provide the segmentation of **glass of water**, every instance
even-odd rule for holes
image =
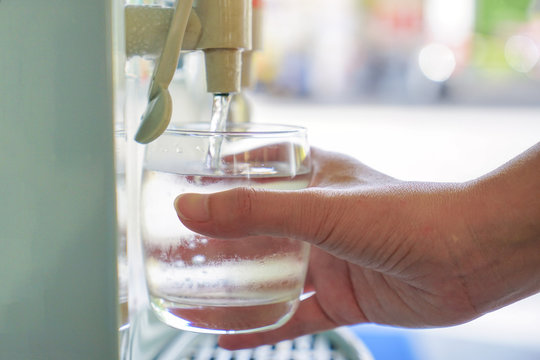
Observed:
[[[305,128],[291,126],[252,124],[230,124],[222,131],[211,131],[209,124],[195,124],[167,131],[147,147],[145,153],[142,188],[141,219],[146,278],[151,306],[159,318],[170,326],[181,329],[209,333],[243,333],[267,330],[279,327],[289,319],[297,308],[303,289],[309,254],[309,244],[296,240],[263,236],[255,236],[238,239],[221,239],[200,235],[189,230],[179,221],[173,205],[174,199],[181,193],[210,193],[238,187],[295,190],[307,187],[311,176],[310,152]]]

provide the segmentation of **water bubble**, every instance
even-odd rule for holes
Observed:
[[[177,145],[176,149],[176,153],[180,154],[183,153],[183,149],[182,147]]]
[[[201,255],[195,255],[192,259],[192,263],[196,265],[199,265],[204,263],[206,259],[205,256]]]

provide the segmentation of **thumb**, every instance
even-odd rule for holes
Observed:
[[[350,228],[343,223],[346,206],[346,201],[341,201],[339,194],[331,194],[332,191],[313,188],[291,191],[281,191],[247,188],[238,188],[230,190],[211,194],[182,194],[175,199],[175,206],[178,216],[185,226],[198,233],[223,238],[243,237],[257,235],[264,235],[293,238],[309,242],[328,251],[334,250],[339,247],[345,236],[345,229]]]

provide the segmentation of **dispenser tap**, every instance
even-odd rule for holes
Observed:
[[[178,0],[175,9],[150,6],[126,6],[125,11],[126,35],[126,54],[128,58],[138,55],[156,59],[156,65],[150,89],[148,106],[135,139],[141,143],[149,143],[162,134],[170,121],[172,110],[172,101],[167,89],[176,68],[180,51],[203,50],[205,57],[207,91],[216,94],[237,93],[241,91],[242,65],[242,52],[251,49],[251,29],[252,5],[251,0],[196,0],[192,7],[193,0]]]

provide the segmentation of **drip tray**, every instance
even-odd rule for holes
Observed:
[[[161,360],[170,359],[203,360],[309,360],[373,360],[372,356],[361,342],[345,329],[340,329],[319,334],[299,337],[293,340],[283,341],[273,345],[262,346],[252,349],[229,351],[217,346],[217,336],[191,333],[186,332],[180,335],[165,348],[157,358]]]
[[[143,312],[130,327],[125,329],[121,334],[123,353],[120,359],[127,360],[305,360],[373,360],[373,357],[362,341],[357,338],[348,328],[342,328],[317,334],[299,337],[293,340],[282,341],[274,345],[267,345],[249,349],[230,351],[220,348],[217,343],[218,336],[176,330],[165,325],[155,318],[151,312]]]

